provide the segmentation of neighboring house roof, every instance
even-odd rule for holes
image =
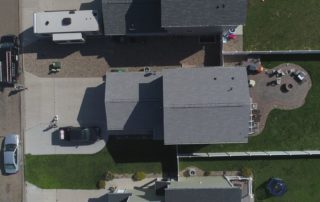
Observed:
[[[183,189],[166,189],[165,192],[165,202],[196,202],[194,201],[203,202],[241,202],[241,190],[238,188],[201,188],[195,189],[189,188],[185,188]]]
[[[232,187],[227,181],[227,180],[222,177],[218,176],[214,177],[210,176],[211,177],[197,177],[181,178],[180,181],[173,181],[165,191],[165,202],[192,202],[196,201],[207,202],[214,202],[212,201],[221,202],[241,202],[241,190],[236,187]]]
[[[105,102],[107,117],[107,126],[109,131],[122,131],[126,134],[152,134],[156,135],[162,132],[162,75],[158,73],[156,74],[146,74],[143,72],[131,72],[127,73],[111,73],[106,75],[106,83]]]
[[[108,193],[107,196],[106,202],[127,202],[129,199],[131,195],[132,197],[132,193]]]
[[[245,24],[247,9],[247,0],[161,0],[161,10],[162,14],[161,17],[162,27],[209,27],[213,26],[236,25]]]
[[[249,126],[248,124],[250,112],[250,99],[246,69],[242,67],[231,68],[219,67],[211,68],[175,69],[167,69],[163,71],[163,80],[164,134],[164,143],[167,145],[192,144],[207,144],[230,143],[246,143],[248,138]]]
[[[102,6],[104,27],[104,31],[105,35],[122,35],[140,33],[154,33],[163,31],[161,27],[161,11],[160,0],[102,0]]]
[[[105,35],[146,35],[165,34],[169,32],[165,29],[170,27],[181,28],[197,28],[194,33],[191,29],[189,33],[181,30],[182,34],[190,33],[197,34],[219,33],[223,30],[220,26],[225,26],[227,27],[241,25],[245,23],[247,10],[247,0],[102,0],[102,6],[104,29]],[[175,34],[179,34],[178,30]],[[174,33],[172,29],[170,32]]]

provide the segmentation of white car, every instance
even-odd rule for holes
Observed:
[[[4,144],[4,149],[3,147],[4,153],[4,169],[5,173],[10,174],[17,173],[19,170],[19,161],[20,157],[19,144],[19,135],[17,134],[10,134],[5,137]]]

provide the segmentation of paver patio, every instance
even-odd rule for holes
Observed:
[[[306,70],[299,66],[294,64],[289,63],[285,63],[277,66],[272,69],[269,69],[264,72],[254,75],[249,75],[249,79],[253,80],[257,83],[254,87],[250,88],[250,94],[253,100],[253,102],[258,104],[258,110],[260,110],[260,116],[259,129],[256,134],[259,134],[264,129],[268,115],[272,109],[292,110],[301,107],[304,103],[309,90],[310,90],[312,84],[311,79],[309,75]],[[295,69],[295,71],[301,71],[306,73],[306,77],[304,82],[298,83],[295,79],[293,75],[287,72],[292,69]],[[286,75],[277,78],[281,78],[281,84],[276,85],[276,75],[270,76],[271,70],[278,70],[281,69]],[[282,91],[285,84],[292,84],[292,89],[287,92]]]

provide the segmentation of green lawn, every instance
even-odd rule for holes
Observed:
[[[319,10],[320,6],[320,0],[266,0],[263,2],[260,0],[248,0],[249,4],[246,25],[244,28],[244,50],[307,50],[309,49],[320,50],[320,26],[317,26],[317,22],[320,22],[320,14]]]
[[[320,186],[319,182],[320,178],[319,172],[320,168],[320,159],[292,159],[284,160],[278,159],[280,160],[216,160],[208,161],[204,160],[194,161],[180,161],[180,168],[183,169],[189,166],[195,166],[207,171],[218,171],[239,170],[243,167],[248,167],[252,169],[254,174],[254,193],[257,201],[274,202],[302,202],[306,201],[311,202],[319,201],[320,197],[320,191],[319,193]],[[288,188],[288,192],[284,196],[279,198],[275,197],[266,197],[264,185],[270,177],[278,177],[283,179],[286,183]]]
[[[260,151],[267,150],[265,151],[280,150],[307,150],[309,149],[316,150],[320,149],[320,92],[320,62],[318,61],[305,62],[297,61],[289,61],[291,62],[300,65],[306,69],[312,78],[312,87],[307,97],[306,102],[302,107],[295,110],[283,111],[285,110],[274,110],[269,114],[265,129],[258,136],[250,137],[248,144],[225,144],[201,146],[179,146],[179,152],[210,152],[233,151]],[[269,67],[273,67],[284,62],[271,61],[273,62],[265,62],[264,66]]]
[[[147,173],[161,173],[162,166],[160,156],[163,148],[162,143],[146,141],[143,140],[139,142],[135,141],[131,144],[125,144],[129,142],[107,144],[109,145],[98,153],[91,155],[44,155],[42,156],[26,155],[25,172],[26,180],[42,188],[59,188],[82,189],[95,189],[97,182],[107,170],[117,173],[133,173],[137,171],[143,171]]]

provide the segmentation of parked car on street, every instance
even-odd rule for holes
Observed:
[[[98,139],[101,139],[101,131],[99,127],[74,127],[68,126],[70,127],[61,127],[59,130],[59,136],[60,140],[65,141],[66,141],[77,144],[78,145],[86,145],[95,143]]]
[[[19,165],[20,165],[19,161],[20,157],[19,140],[19,135],[15,134],[9,134],[11,135],[7,135],[4,140],[4,169],[5,173],[10,174],[17,173],[19,170]]]
[[[11,86],[17,82],[19,74],[19,40],[17,36],[13,35],[5,35],[0,38],[0,84],[6,86]]]

